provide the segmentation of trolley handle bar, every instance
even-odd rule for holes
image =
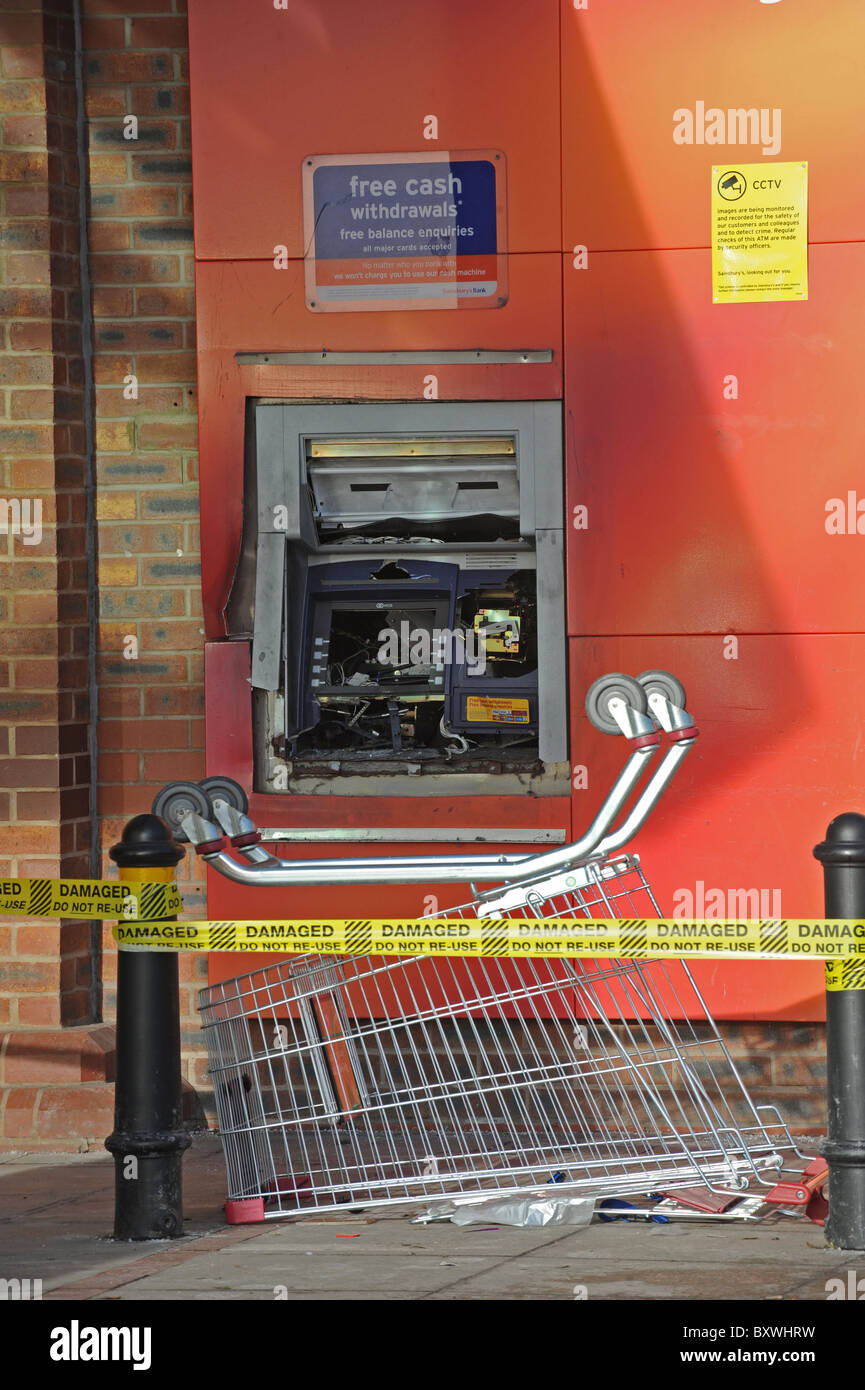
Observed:
[[[480,878],[517,879],[565,866],[594,853],[621,811],[659,745],[657,735],[649,742],[640,739],[587,832],[572,844],[535,856],[481,855],[327,859],[287,861],[268,854],[255,845],[239,848],[248,863],[240,864],[220,848],[200,850],[201,841],[213,845],[212,828],[193,815],[185,819],[184,828],[208,865],[233,881],[249,885],[274,886],[379,883],[471,882]],[[643,820],[668,781],[668,775],[644,810]],[[658,771],[665,765],[674,750],[668,750]],[[637,804],[644,805],[645,793]]]
[[[680,737],[668,747],[663,758],[619,826],[601,840],[597,847],[597,853],[606,856],[620,849],[638,833],[692,747],[698,735],[698,729],[687,730],[687,737]]]
[[[639,832],[692,746],[698,734],[697,729],[689,729],[684,737],[679,734],[621,824],[599,842],[594,851],[595,855],[607,856],[619,850]],[[462,867],[476,866],[477,878],[486,867],[494,870],[503,878],[514,881],[537,877],[544,878],[551,868],[564,867],[573,862],[575,855],[576,846],[570,845],[547,855],[508,857],[479,856],[432,860],[433,865],[440,866],[455,863]],[[250,863],[267,864],[282,869],[286,867],[285,861],[270,855],[257,845],[249,845],[239,850]],[[401,866],[424,862],[405,857],[396,861]],[[567,855],[563,863],[551,864],[551,858]],[[318,864],[335,861],[313,861]]]

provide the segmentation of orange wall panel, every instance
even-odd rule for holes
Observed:
[[[725,0],[725,4],[677,0],[594,0],[581,11],[562,0],[563,248],[582,243],[596,250],[708,246],[710,167],[715,163],[808,160],[811,186],[810,235],[815,242],[860,238],[865,220],[865,167],[863,160],[862,52],[865,47],[865,9],[860,0],[834,0],[831,5],[795,0],[767,6],[754,0]],[[729,142],[728,109],[780,110],[780,146]],[[723,143],[676,143],[674,113],[688,108],[697,116],[697,103],[724,111]]]
[[[196,255],[200,258],[273,258],[275,244],[286,245],[290,257],[302,257],[301,161],[308,155],[502,148],[506,150],[509,249],[518,253],[559,248],[560,196],[559,36],[557,0],[497,0],[496,5],[440,0],[433,6],[381,0],[373,8],[348,0],[328,0],[322,4],[291,0],[285,11],[268,4],[239,6],[237,0],[191,0],[189,11]],[[426,116],[438,117],[438,140],[423,137]]]
[[[865,300],[865,246],[854,244],[811,247],[811,296],[805,303],[712,305],[708,250],[596,255],[586,271],[565,270],[566,379],[568,514],[578,505],[588,506],[588,528],[569,532],[569,629],[571,633],[862,631],[865,626],[861,536],[827,533],[827,502],[857,489],[865,501],[860,461],[865,451],[865,400],[860,385],[865,369],[860,307]]]
[[[861,806],[865,748],[859,702],[851,694],[865,682],[865,649],[860,635],[798,635],[740,637],[736,660],[720,636],[631,636],[573,639],[571,643],[571,688],[580,693],[600,674],[613,669],[635,675],[652,666],[673,670],[682,680],[701,735],[632,847],[640,854],[663,915],[688,915],[689,902],[681,890],[693,893],[696,916],[700,889],[721,888],[733,917],[744,916],[736,892],[763,890],[758,909],[748,916],[819,917],[823,912],[822,873],[811,852],[835,814]],[[721,1018],[822,1018],[824,992],[822,966],[791,963],[727,962],[694,964],[695,975],[707,989],[707,1003]],[[623,739],[599,735],[589,724],[575,696],[572,750],[573,762],[587,768],[588,788],[573,793],[573,824],[576,835],[592,817],[626,755]]]

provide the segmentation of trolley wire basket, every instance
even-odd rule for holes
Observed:
[[[745,1187],[753,1180],[773,1185],[784,1152],[797,1150],[775,1109],[754,1107],[685,962],[487,958],[470,963],[452,958],[305,957],[272,965],[202,992],[202,1014],[233,1201],[261,1198],[264,1215],[331,1210],[339,1206],[391,1205],[445,1197],[516,1193],[554,1181],[571,1194],[605,1196],[704,1184]],[[641,918],[658,911],[636,855],[583,867],[573,887],[534,885],[520,911],[536,917],[612,916],[614,904]],[[475,901],[449,914],[463,917],[488,907]]]
[[[374,957],[310,955],[278,962],[201,991],[200,1007],[227,1166],[230,1204],[251,1204],[240,1219],[543,1191],[600,1197],[688,1187],[772,1187],[787,1155],[800,1153],[775,1107],[754,1105],[685,961],[486,956],[470,961],[451,956]],[[499,882],[434,918],[639,919],[661,915],[637,855],[618,852],[655,803],[695,733],[677,682],[652,705],[656,721],[673,737],[664,759],[617,831],[605,833],[621,806],[627,767],[588,835],[576,845],[523,860],[440,860],[439,878],[467,880],[470,864],[481,880]],[[605,676],[589,693],[589,716],[599,729],[615,721],[635,744],[628,767],[654,753],[635,681]],[[219,852],[206,855],[266,881],[302,880],[309,865],[280,863],[249,843],[251,821],[222,803],[216,807],[222,828],[237,833],[246,869]],[[359,862],[349,872],[430,881],[435,859]],[[192,816],[183,820],[193,839],[213,844],[215,827]],[[327,861],[316,861],[312,873],[328,874]]]

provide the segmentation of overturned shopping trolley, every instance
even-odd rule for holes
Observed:
[[[469,963],[454,956],[394,958],[309,956],[286,960],[200,992],[200,1005],[228,1170],[230,1219],[239,1220],[358,1207],[536,1192],[556,1182],[557,1193],[599,1197],[692,1187],[748,1189],[773,1186],[786,1157],[799,1151],[775,1108],[754,1106],[685,962],[487,956]],[[283,862],[262,851],[240,791],[226,779],[209,779],[198,788],[173,784],[154,805],[220,872],[245,883],[472,881],[471,899],[434,919],[641,919],[661,915],[637,855],[620,852],[644,822],[697,736],[680,685],[665,673],[648,672],[636,681],[615,674],[596,681],[586,698],[589,717],[601,731],[626,734],[633,751],[590,829],[578,843],[533,857],[475,856]],[[669,741],[656,767],[617,827],[614,823],[662,744],[656,724]],[[247,863],[228,854],[214,819]],[[474,882],[498,884],[478,892]]]

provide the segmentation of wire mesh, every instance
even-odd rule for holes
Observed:
[[[692,1186],[771,1184],[786,1152],[799,1152],[776,1110],[754,1106],[684,961],[431,957],[387,958],[306,956],[282,961],[200,992],[200,1004],[232,1199],[261,1197],[270,1216],[450,1198],[520,1193],[558,1183],[557,1192],[599,1197]],[[545,880],[489,892],[435,917],[644,917],[661,915],[636,855],[584,864]]]

